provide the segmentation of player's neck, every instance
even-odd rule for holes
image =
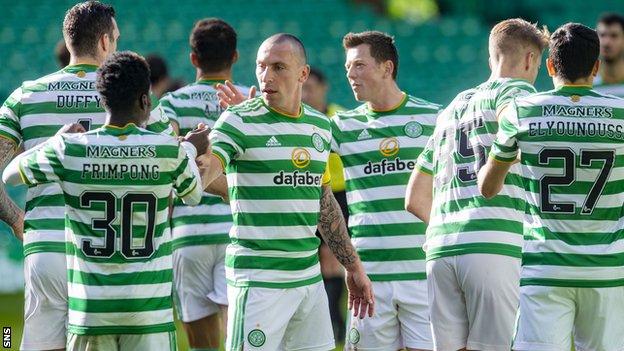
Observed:
[[[601,61],[602,64],[600,68],[600,74],[603,83],[607,84],[611,84],[624,82],[624,59],[620,59],[616,61],[611,63],[607,63],[606,61]]]
[[[232,80],[232,73],[231,69],[215,72],[205,72],[197,68],[196,73],[196,81],[205,80]]]
[[[70,58],[69,65],[89,65],[100,66],[101,62],[97,59],[93,57],[89,56],[71,56]]]
[[[590,87],[593,85],[593,81],[594,77],[593,76],[582,78],[576,79],[578,80],[571,82],[573,81],[566,80],[557,76],[555,76],[554,78],[553,76],[553,81],[555,88],[560,88],[564,86]]]
[[[490,80],[501,79],[520,79],[524,80],[529,81],[528,72],[518,70],[517,67],[513,67],[510,65],[505,64],[501,62],[497,66],[493,67],[491,73]]]
[[[379,90],[377,96],[371,98],[368,102],[369,107],[374,111],[388,111],[393,109],[400,105],[405,97],[405,93],[401,91],[395,82],[393,80],[393,84],[388,88]]]

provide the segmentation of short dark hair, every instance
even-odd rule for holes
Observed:
[[[110,111],[125,112],[132,111],[135,106],[137,100],[144,94],[149,94],[150,85],[149,78],[150,73],[147,63],[143,57],[131,51],[116,52],[109,56],[97,71],[96,88],[102,98],[103,105]]]
[[[624,18],[621,14],[610,12],[611,13],[606,13],[602,14],[598,21],[599,25],[601,23],[607,25],[619,24],[623,32],[624,30]]]
[[[343,46],[345,50],[364,44],[368,44],[370,47],[370,53],[377,63],[382,63],[388,60],[392,61],[394,68],[392,75],[393,79],[396,79],[398,73],[399,63],[399,57],[395,42],[393,37],[384,33],[377,31],[366,31],[364,32],[356,33],[350,32],[343,37]]]
[[[311,77],[315,77],[321,84],[327,84],[327,80],[325,75],[319,69],[315,67],[311,67],[310,70],[309,76]]]
[[[67,11],[63,24],[63,32],[68,48],[72,49],[74,54],[79,55],[94,55],[97,47],[97,42],[102,35],[107,34],[112,38],[113,34],[113,19],[115,16],[115,11],[112,6],[95,1],[88,1],[77,4]]]
[[[265,40],[265,42],[271,42],[278,43],[289,42],[294,45],[294,46],[298,51],[303,64],[307,64],[307,53],[304,46],[303,42],[299,38],[292,34],[286,33],[279,33],[273,35]]]
[[[64,67],[68,65],[70,61],[70,54],[68,50],[64,41],[65,40],[60,40],[57,44],[55,48],[55,56],[59,66]]]
[[[578,23],[567,23],[556,30],[551,36],[549,50],[549,57],[555,67],[556,75],[568,81],[573,82],[581,78],[588,77],[591,73],[596,61],[598,60],[600,48],[599,38],[596,31]]]
[[[206,72],[216,72],[231,68],[236,51],[237,43],[237,33],[229,24],[222,20],[217,18],[209,18],[198,21],[193,28],[189,40],[190,46],[193,53],[197,56],[200,69]]]
[[[145,59],[148,64],[150,71],[150,80],[151,84],[155,84],[159,82],[168,76],[168,70],[167,65],[163,57],[157,54],[150,54],[145,57]]]

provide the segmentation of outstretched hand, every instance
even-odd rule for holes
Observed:
[[[362,319],[367,315],[372,318],[374,312],[374,296],[371,282],[363,269],[358,269],[353,271],[347,271],[346,276],[346,283],[348,291],[348,308],[353,311],[353,316]]]
[[[200,123],[197,128],[187,133],[185,137],[181,140],[189,142],[196,148],[198,156],[210,152],[210,144],[208,138],[209,134],[211,130],[204,123]]]
[[[247,98],[235,87],[233,83],[226,79],[225,84],[219,83],[215,86],[217,90],[217,95],[219,99],[219,103],[222,108],[227,108],[231,106],[239,104],[248,99],[255,97],[256,93],[256,87],[252,86],[249,91]]]
[[[73,123],[69,124],[66,124],[57,131],[56,135],[58,135],[66,133],[82,133],[86,132],[86,129],[79,123]]]

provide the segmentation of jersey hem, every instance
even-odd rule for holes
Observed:
[[[97,335],[120,334],[146,334],[166,332],[175,331],[175,326],[173,322],[169,322],[160,324],[145,326],[81,326],[69,324],[67,332],[77,335]]]
[[[294,288],[310,285],[320,282],[322,278],[321,274],[316,276],[308,279],[298,281],[288,282],[274,282],[252,281],[233,281],[227,278],[227,284],[233,287],[242,288],[254,287],[279,289]]]

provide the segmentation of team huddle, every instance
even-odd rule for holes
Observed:
[[[392,36],[374,30],[344,35],[346,78],[360,107],[328,116],[302,102],[302,87],[310,75],[305,46],[295,35],[280,33],[267,38],[259,47],[256,60],[257,89],[232,84],[232,67],[238,58],[235,29],[220,19],[198,20],[190,35],[190,60],[196,71],[196,81],[156,100],[151,93],[147,61],[131,51],[116,52],[119,32],[113,7],[90,0],[67,10],[62,31],[70,56],[70,64],[56,73],[21,84],[0,108],[0,160],[5,166],[4,183],[29,185],[25,212],[0,191],[0,216],[24,243],[25,300],[22,350],[176,350],[174,306],[193,350],[219,350],[225,334],[225,350],[333,350],[336,344],[317,250],[322,240],[345,270],[349,310],[345,350],[571,350],[622,350],[624,346],[624,272],[623,221],[624,99],[600,91],[617,94],[612,71],[623,52],[613,53],[614,40],[624,41],[624,19],[616,14],[601,18],[597,31],[576,23],[567,23],[551,33],[521,19],[504,20],[493,27],[489,39],[489,80],[460,93],[445,107],[402,92],[397,83],[399,56]],[[348,224],[332,191],[328,162],[331,152],[343,162]],[[533,86],[548,47],[547,69],[555,89],[538,93]],[[601,87],[592,88],[599,72]]]

